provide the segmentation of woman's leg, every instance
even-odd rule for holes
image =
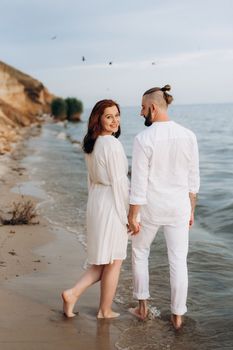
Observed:
[[[66,290],[62,293],[63,304],[63,308],[64,314],[68,317],[74,317],[73,309],[78,299],[81,295],[88,287],[97,282],[101,279],[101,276],[103,271],[104,265],[92,265],[81,277],[78,281],[73,288]]]
[[[120,315],[119,314],[112,311],[112,304],[115,294],[118,283],[122,261],[123,260],[114,260],[113,264],[109,264],[104,266],[101,278],[101,290],[100,303],[99,310],[97,316],[97,318],[110,318],[117,317]]]

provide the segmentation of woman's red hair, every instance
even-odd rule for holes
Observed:
[[[102,130],[101,121],[101,117],[104,113],[105,108],[116,106],[118,110],[118,111],[120,115],[120,108],[118,104],[114,101],[110,99],[103,99],[105,100],[98,101],[93,108],[90,115],[88,122],[88,128],[87,133],[84,138],[82,147],[85,153],[90,153],[93,151],[94,147],[97,137],[101,134]],[[120,136],[120,125],[118,131],[114,134],[115,138]]]

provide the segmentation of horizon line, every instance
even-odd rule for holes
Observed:
[[[180,106],[189,106],[206,105],[233,105],[233,102],[201,102],[197,103],[176,103],[178,104],[173,103],[169,108],[169,109],[173,107]],[[133,108],[137,107],[141,108],[141,105],[123,105],[123,104],[119,106],[122,108]],[[90,109],[94,107],[92,106],[86,106],[88,107],[84,107],[84,109]]]

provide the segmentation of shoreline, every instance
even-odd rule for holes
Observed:
[[[80,313],[76,318],[70,319],[65,318],[62,312],[61,292],[75,283],[83,271],[83,266],[86,256],[84,249],[75,235],[57,226],[53,225],[39,214],[39,224],[33,225],[0,226],[0,279],[1,289],[0,294],[3,304],[0,321],[3,326],[0,331],[0,345],[3,350],[26,349],[69,349],[75,346],[79,349],[87,348],[91,350],[99,349],[103,350],[116,349],[115,344],[120,334],[120,330],[117,326],[120,320],[96,320],[96,312],[98,307],[99,291],[99,284],[93,286],[82,296],[80,304],[76,308]],[[21,199],[21,194],[17,192],[18,183],[30,183],[29,170],[21,166],[21,161],[27,154],[27,140],[34,131],[29,131],[26,138],[16,146],[10,157],[0,159],[0,178],[1,192],[0,205],[1,213],[8,210],[13,202]],[[34,193],[23,195],[25,200],[31,200],[37,205],[41,203],[41,198],[36,197]],[[119,310],[119,305],[114,307]],[[13,193],[12,189],[16,189]]]
[[[211,258],[215,256],[222,257],[219,250],[224,248],[220,236],[218,239],[197,225],[191,234],[189,260],[190,278],[189,309],[182,332],[178,336],[170,324],[168,270],[163,237],[158,238],[153,250],[154,256],[151,262],[152,297],[150,301],[153,308],[156,304],[162,315],[146,322],[141,322],[128,313],[127,309],[135,303],[131,297],[131,284],[130,251],[123,266],[114,307],[121,314],[120,318],[112,320],[96,320],[99,298],[99,283],[93,286],[84,293],[74,311],[79,311],[79,315],[72,319],[64,318],[62,310],[61,292],[73,285],[83,272],[83,266],[86,259],[85,249],[82,243],[85,227],[83,223],[84,208],[86,201],[86,192],[85,171],[82,165],[82,157],[65,138],[59,138],[64,129],[56,126],[44,125],[40,135],[37,128],[30,131],[35,138],[26,139],[16,146],[11,157],[0,156],[0,184],[1,190],[0,209],[6,212],[13,201],[20,197],[20,192],[24,194],[24,198],[33,200],[41,213],[39,217],[40,225],[10,226],[0,226],[0,275],[2,307],[0,337],[0,345],[2,350],[39,350],[68,349],[72,348],[94,350],[157,349],[161,350],[174,349],[184,350],[211,349],[220,342],[226,343],[225,336],[229,339],[232,333],[231,319],[225,311],[227,319],[214,315],[215,309],[205,310],[208,294],[199,291],[199,285],[207,280],[213,270],[206,272],[207,265],[214,270],[218,265]],[[225,308],[221,291],[211,294],[221,307]],[[219,333],[217,343],[214,338],[214,332],[218,329]],[[223,252],[226,258],[230,258],[229,251]],[[231,266],[224,265],[229,274]],[[47,170],[47,165],[51,160],[51,166]],[[73,221],[74,215],[78,215],[78,219]],[[226,284],[226,278],[219,280]],[[70,186],[66,187],[68,177]],[[199,294],[205,299],[200,301]],[[72,163],[72,171],[68,166]]]

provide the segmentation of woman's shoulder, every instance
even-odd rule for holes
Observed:
[[[121,154],[121,155],[125,153],[123,147],[121,143],[118,139],[113,136],[109,135],[105,135],[107,136],[102,136],[98,137],[97,148],[96,147],[97,152],[101,152],[103,151],[105,155],[117,154]]]
[[[106,135],[102,136],[99,136],[98,138],[98,142],[103,145],[106,146],[110,147],[110,149],[113,148],[113,149],[119,147],[121,147],[121,144],[119,140],[115,137],[111,135]]]

